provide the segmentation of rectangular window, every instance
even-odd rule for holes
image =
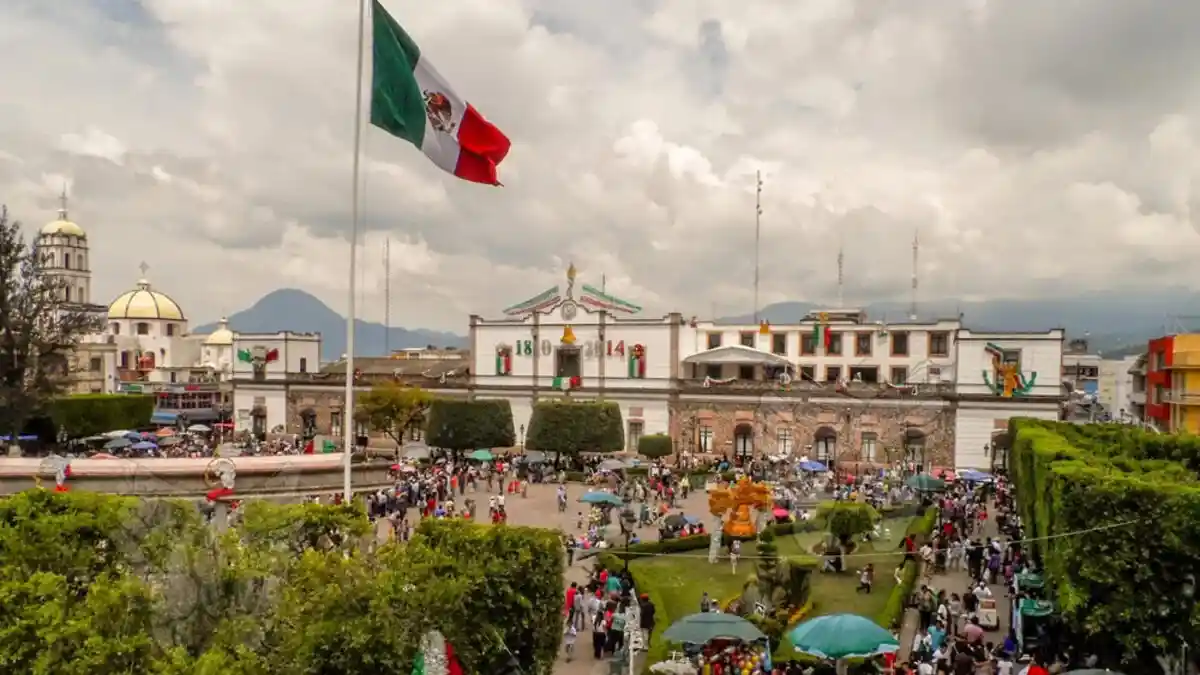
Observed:
[[[175,328],[176,328],[174,324],[167,324],[166,329],[166,334],[169,338],[175,336]]]
[[[836,355],[840,356],[842,353],[843,334],[840,332],[834,332],[830,334],[830,342],[826,353],[829,355]]]
[[[949,356],[949,333],[942,331],[929,333],[929,357],[945,357]]]
[[[627,451],[633,452],[637,450],[639,445],[640,439],[643,434],[643,421],[631,420],[628,423],[628,430]]]
[[[928,367],[928,381],[933,382],[940,382],[942,378],[941,369],[940,367]]]
[[[705,377],[712,379],[722,379],[723,373],[722,366],[719,364],[707,364],[705,367]]]
[[[101,357],[92,357],[90,360],[90,368],[91,372],[100,372],[103,368],[103,363]]]
[[[738,379],[743,380],[755,380],[755,367],[750,365],[741,365],[738,370]]]
[[[855,355],[860,357],[872,355],[872,342],[873,334],[865,332],[855,333]]]
[[[892,367],[890,371],[890,383],[897,385],[903,385],[907,383],[908,368],[902,367]]]
[[[811,382],[816,381],[815,370],[815,366],[808,365],[800,366],[799,373],[801,381],[807,381]]]
[[[783,455],[787,455],[792,453],[794,448],[793,443],[792,431],[790,428],[782,427],[777,430],[777,453]]]
[[[307,373],[307,358],[302,356],[299,360],[299,373]]]
[[[787,351],[787,334],[783,333],[776,333],[772,335],[772,353],[779,355],[786,355]]]
[[[581,360],[581,353],[578,347],[559,346],[556,351],[556,376],[561,378],[582,377]]]
[[[851,382],[872,383],[878,383],[878,367],[874,366],[862,366],[860,367],[850,367],[849,372]]]
[[[841,376],[841,366],[827,366],[825,372],[825,382],[830,383],[835,383],[839,381]]]
[[[711,332],[707,334],[707,348],[712,349],[720,347],[722,344],[722,334],[718,332]]]
[[[340,438],[342,434],[342,411],[332,411],[330,414],[330,423],[331,435],[336,438]]]
[[[801,336],[801,343],[800,347],[801,355],[815,355],[816,351],[816,342],[811,333],[803,333]]]
[[[749,331],[740,332],[740,344],[745,347],[756,348],[756,343],[755,332]]]
[[[905,331],[891,332],[891,356],[909,356],[909,333]]]
[[[418,442],[424,440],[424,428],[419,424],[413,424],[409,426],[407,435],[410,441]]]
[[[876,458],[877,444],[877,434],[873,432],[863,432],[861,436],[861,460],[867,462],[874,462]]]
[[[708,453],[712,452],[713,442],[713,428],[706,424],[700,427],[698,435],[698,452]]]
[[[148,323],[144,322],[140,322],[136,324],[136,333],[139,335],[149,335],[150,331],[150,327]]]

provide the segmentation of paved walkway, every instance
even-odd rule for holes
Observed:
[[[581,533],[575,526],[578,512],[587,512],[587,506],[576,501],[588,490],[585,485],[568,483],[568,510],[564,513],[558,513],[556,497],[556,484],[530,485],[527,498],[509,495],[505,498],[510,524],[552,528],[575,534]],[[569,663],[565,661],[565,652],[561,652],[553,675],[602,675],[610,672],[609,659],[598,661],[592,658],[590,631],[579,634],[575,649],[575,659]],[[677,508],[670,513],[682,513],[708,519],[707,495],[702,489],[691,492],[687,501],[680,500]],[[566,569],[564,576],[564,590],[572,581],[584,584],[594,564],[594,558],[576,561]],[[644,541],[657,541],[658,533],[656,527],[644,527],[637,530],[638,536]],[[483,492],[474,495],[481,512],[486,516],[487,494]]]
[[[1003,583],[989,585],[997,604],[997,610],[999,622],[999,628],[986,634],[985,641],[1002,642],[1009,631],[1009,613],[1007,591]],[[942,574],[933,575],[928,585],[935,590],[944,590],[948,593],[957,593],[961,596],[972,585],[970,577],[966,571],[957,570]],[[900,661],[909,659],[912,644],[919,627],[919,618],[917,610],[910,609],[906,611],[900,636]],[[981,531],[977,531],[976,535],[982,543],[988,537],[996,538],[998,534],[994,518],[989,518]],[[989,516],[995,513],[994,505],[989,504]],[[919,590],[923,577],[918,577],[917,589]]]

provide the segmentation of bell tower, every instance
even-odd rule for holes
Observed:
[[[37,251],[39,265],[46,275],[59,279],[64,285],[65,300],[73,304],[87,305],[91,303],[90,291],[91,287],[90,257],[86,232],[77,224],[69,220],[67,190],[65,184],[60,197],[60,206],[57,219],[42,227],[37,239]]]

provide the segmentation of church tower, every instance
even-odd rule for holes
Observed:
[[[91,277],[88,244],[86,232],[68,218],[68,198],[65,185],[60,198],[58,218],[44,226],[38,235],[37,248],[41,269],[48,275],[62,280],[65,285],[65,300],[73,304],[91,305]]]

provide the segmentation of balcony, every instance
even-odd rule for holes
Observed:
[[[783,398],[816,396],[821,397],[844,396],[850,398],[873,399],[940,398],[954,393],[953,383],[937,383],[894,386],[883,383],[830,383],[793,380],[787,383],[774,379],[717,379],[702,377],[679,379],[679,393],[690,394],[761,396],[775,395]]]
[[[1194,392],[1176,391],[1175,390],[1164,392],[1164,399],[1166,403],[1177,405],[1200,405],[1200,392]]]

